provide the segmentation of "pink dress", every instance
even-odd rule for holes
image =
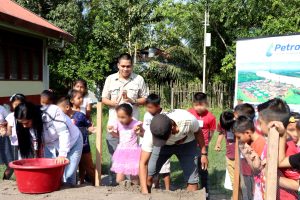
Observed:
[[[117,130],[119,134],[119,143],[116,150],[113,155],[112,160],[112,164],[111,171],[122,174],[129,175],[134,175],[134,176],[138,175],[139,171],[139,162],[141,153],[141,149],[139,145],[138,144],[138,138],[133,129],[136,125],[142,123],[134,119],[133,120],[129,125],[122,125],[120,122],[116,121],[113,125],[115,130]]]

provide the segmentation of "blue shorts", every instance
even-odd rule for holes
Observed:
[[[198,167],[198,160],[199,152],[197,148],[197,144],[195,140],[184,144],[176,145],[166,145],[162,147],[155,147],[154,145],[153,149],[148,165],[148,175],[150,176],[154,176],[159,173],[161,169],[164,164],[172,155],[176,155],[180,163],[184,176],[186,182],[190,184],[198,184],[199,180]]]

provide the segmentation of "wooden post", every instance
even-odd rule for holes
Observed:
[[[279,138],[279,134],[274,126],[273,128],[271,128],[268,134],[268,146],[267,155],[266,176],[266,188],[265,199],[268,200],[272,200],[276,199],[277,189],[278,179],[277,179],[278,159],[278,150],[279,144],[278,146]]]
[[[235,144],[235,160],[234,171],[234,175],[233,192],[233,200],[239,200],[240,181],[240,161],[239,148],[238,144],[239,142],[237,138],[236,137]]]
[[[102,155],[102,102],[98,102],[97,105],[97,116],[96,139],[96,161],[95,178],[95,185],[96,187],[100,186],[101,182],[101,173]]]

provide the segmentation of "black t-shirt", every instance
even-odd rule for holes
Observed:
[[[300,170],[300,153],[298,153],[293,155],[292,154],[289,158],[289,161],[291,165],[291,167],[295,169]]]

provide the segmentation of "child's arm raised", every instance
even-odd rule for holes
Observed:
[[[278,167],[281,168],[287,168],[291,167],[295,169],[300,170],[300,153],[287,157],[285,156],[286,146],[286,140],[287,136],[286,131],[283,131],[282,128],[283,126],[281,122],[277,123],[276,121],[276,124],[270,124],[276,127],[278,131],[279,136],[280,134],[279,144],[279,148],[278,163]],[[279,128],[279,129],[277,128],[278,126]]]
[[[241,152],[245,158],[247,162],[250,166],[253,172],[255,173],[261,171],[261,161],[258,154],[247,144],[242,144],[244,145],[240,145]]]
[[[282,135],[279,140],[279,146],[278,163],[278,167],[281,168],[289,167],[289,163],[288,161],[287,163],[288,159],[286,159],[286,153],[285,155],[286,149],[286,141],[287,135],[286,133]]]

